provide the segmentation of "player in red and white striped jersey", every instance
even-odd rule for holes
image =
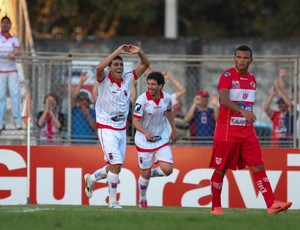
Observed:
[[[127,118],[129,110],[130,98],[130,89],[131,83],[139,78],[143,74],[150,64],[148,59],[140,47],[128,44],[123,44],[110,55],[103,60],[97,67],[97,71],[96,75],[98,83],[98,96],[95,107],[96,111],[96,117],[98,128],[98,135],[104,154],[104,158],[107,163],[107,165],[91,174],[86,174],[84,178],[86,182],[86,186],[85,190],[86,194],[89,198],[92,196],[94,183],[101,179],[107,178],[109,191],[109,207],[114,208],[121,208],[116,199],[118,179],[125,156],[127,139],[126,136]],[[130,72],[123,74],[124,68],[123,59],[118,55],[127,54],[129,55],[138,54],[141,61],[137,68]],[[103,70],[108,66],[108,72]]]
[[[235,68],[231,68],[227,70],[221,75],[218,87],[220,102],[220,111],[214,137],[213,152],[210,164],[215,170],[211,178],[212,209],[211,214],[223,214],[221,203],[221,193],[224,177],[227,169],[236,170],[237,166],[242,169],[247,165],[252,171],[254,180],[259,190],[262,194],[268,209],[268,214],[274,214],[288,209],[293,204],[289,202],[276,201],[271,186],[269,180],[266,174],[262,157],[261,149],[253,124],[257,118],[253,112],[255,89],[256,91],[256,81],[254,76],[247,71],[253,60],[251,49],[247,46],[243,45],[236,49],[234,58],[235,64]]]
[[[165,83],[163,74],[159,72],[151,72],[147,77],[147,91],[138,97],[135,105],[133,123],[134,126],[137,130],[135,136],[135,142],[138,153],[138,162],[141,170],[141,174],[138,181],[140,198],[139,205],[142,209],[148,207],[146,195],[150,179],[150,177],[167,176],[171,174],[173,170],[173,160],[171,150],[169,144],[169,138],[171,138],[172,143],[176,143],[177,138],[178,138],[173,116],[171,96],[162,90]],[[152,169],[152,161],[154,157],[154,163],[159,163],[158,167]],[[172,130],[170,135],[168,127],[168,121]]]

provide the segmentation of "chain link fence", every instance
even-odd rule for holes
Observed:
[[[72,94],[78,85],[81,72],[88,72],[88,77],[82,88],[90,92],[89,96],[91,101],[89,106],[90,112],[94,110],[93,88],[95,83],[95,67],[108,54],[98,55],[91,55],[56,53],[37,53],[33,56],[24,52],[17,60],[21,85],[21,101],[24,102],[26,92],[31,92],[31,114],[30,135],[32,144],[57,144],[66,145],[99,144],[96,131],[88,132],[89,127],[83,127],[86,123],[83,116],[74,120],[74,106],[72,109]],[[300,100],[299,89],[300,80],[299,75],[299,56],[257,56],[250,67],[250,71],[256,76],[257,84],[256,98],[254,112],[258,118],[254,125],[262,147],[272,147],[272,122],[263,109],[263,105],[267,98],[273,86],[273,81],[278,78],[278,69],[286,68],[285,86],[289,97],[293,102],[295,108],[289,115],[289,125],[290,138],[281,143],[283,147],[299,147],[299,126],[297,116],[298,105]],[[234,65],[233,57],[225,56],[198,56],[176,55],[149,55],[152,67],[158,71],[168,71],[186,88],[186,92],[181,99],[182,104],[181,113],[182,117],[186,114],[199,90],[205,90],[209,92],[210,98],[217,94],[217,85],[222,72]],[[38,126],[38,116],[45,110],[45,96],[50,93],[55,93],[58,98],[57,112],[63,115],[62,125],[59,131],[59,138],[41,138],[42,128]],[[1,132],[0,144],[26,144],[26,128],[24,124],[23,130],[15,130],[12,124],[9,95],[7,92],[7,128]],[[177,145],[188,145],[211,146],[213,136],[210,136],[205,140],[196,136],[191,136],[191,123],[182,123],[182,119],[176,117],[181,137]],[[135,68],[139,61],[138,57],[124,55],[125,71]],[[146,78],[142,77],[138,80],[137,89],[137,96],[146,91]],[[173,93],[177,90],[171,81],[166,81],[164,88],[166,92]],[[129,121],[128,134],[128,144],[133,144],[134,129]],[[277,109],[276,98],[274,98],[271,109]],[[76,126],[77,130],[76,136],[73,131]]]

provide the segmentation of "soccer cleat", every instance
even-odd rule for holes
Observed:
[[[216,215],[223,215],[224,213],[222,207],[214,207],[214,208],[211,212],[211,214]]]
[[[144,209],[147,208],[148,208],[147,200],[143,200],[139,202],[139,207]]]
[[[275,200],[273,204],[267,211],[269,215],[277,214],[277,213],[287,210],[290,206],[291,208],[292,202],[285,202],[277,200]]]
[[[114,201],[115,202],[110,202],[109,204],[109,208],[114,208],[118,209],[122,208],[119,204],[118,202]]]
[[[85,185],[85,193],[88,198],[91,198],[93,194],[93,190],[94,184],[89,182],[90,174],[86,174],[84,175]]]

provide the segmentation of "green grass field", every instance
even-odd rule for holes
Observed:
[[[98,229],[108,230],[111,229],[138,230],[152,229],[156,230],[163,229],[178,229],[182,230],[199,229],[226,230],[239,229],[244,230],[253,229],[257,230],[268,229],[295,230],[300,229],[300,210],[290,210],[286,212],[271,216],[266,214],[266,210],[258,209],[224,209],[225,214],[220,216],[214,216],[210,214],[209,209],[205,208],[160,207],[150,207],[147,209],[139,209],[138,207],[126,206],[121,209],[110,209],[105,206],[88,206],[44,205],[25,205],[21,206],[0,206],[0,229],[10,230],[13,229],[26,230],[39,229],[43,230],[68,229],[72,230],[77,229],[85,229],[89,230]]]

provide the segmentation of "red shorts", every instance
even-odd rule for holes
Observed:
[[[247,166],[254,166],[263,165],[262,154],[260,145],[258,141],[253,141],[249,142],[249,141],[241,143],[235,143],[231,142],[221,141],[214,140],[212,158],[211,157],[210,167],[220,170],[229,169],[236,170],[237,166],[240,169],[245,168],[247,164]]]

